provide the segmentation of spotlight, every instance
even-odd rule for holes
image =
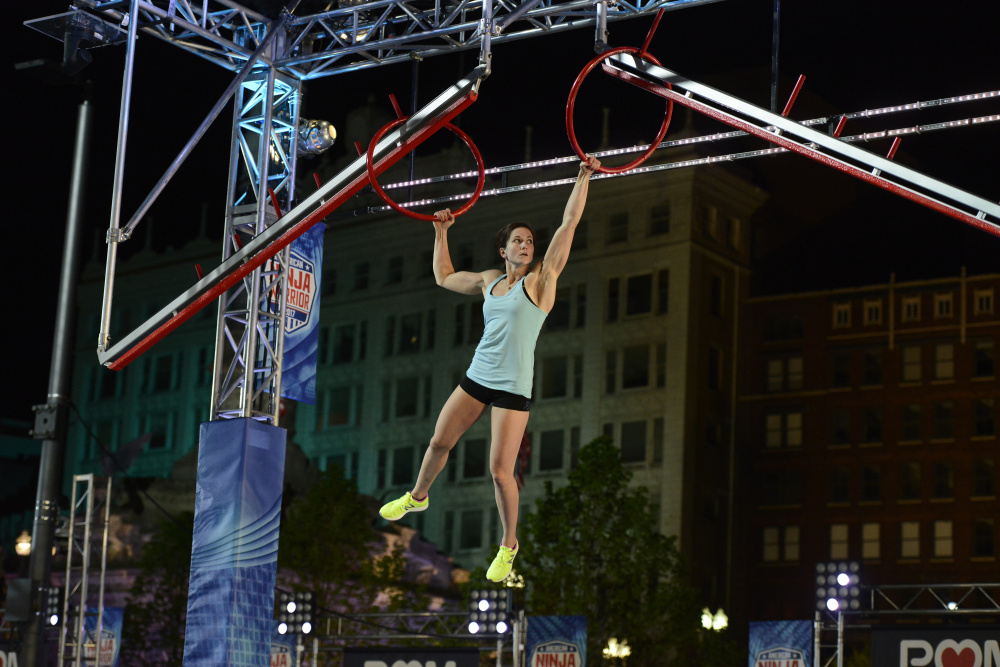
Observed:
[[[817,608],[821,610],[836,611],[859,610],[861,606],[860,564],[856,562],[829,562],[816,564],[816,586]]]
[[[334,144],[337,136],[336,130],[330,122],[323,120],[312,120],[300,119],[298,134],[298,153],[304,157],[310,157],[322,154]]]

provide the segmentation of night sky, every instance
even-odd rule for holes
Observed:
[[[945,3],[905,0],[818,2],[811,0],[781,0],[779,106],[783,106],[799,73],[808,77],[791,117],[797,119],[1000,89],[1000,43],[994,34],[1000,22],[1000,3]],[[1000,243],[992,236],[794,155],[742,161],[737,167],[772,195],[757,223],[755,288],[759,293],[886,282],[893,271],[899,280],[957,274],[964,264],[971,272],[1000,271]],[[65,1],[35,0],[5,8],[12,17],[0,47],[7,149],[4,176],[8,224],[6,255],[17,314],[3,336],[8,359],[0,416],[29,420],[29,406],[45,399],[79,87],[53,85],[14,71],[14,63],[40,58],[61,59],[62,44],[22,25],[22,21],[66,11]],[[460,124],[478,144],[488,168],[522,161],[526,125],[533,127],[532,157],[538,159],[570,155],[564,120],[566,97],[577,73],[593,56],[593,29],[494,45],[493,74],[482,86],[479,100],[462,115]],[[152,37],[139,37],[122,224],[128,220],[234,75]],[[667,68],[765,107],[770,106],[773,0],[730,0],[667,13],[649,49]],[[138,248],[150,228],[156,248],[180,244],[197,233],[202,202],[209,206],[210,232],[221,237],[231,113],[227,108],[129,243]],[[904,138],[896,160],[991,201],[1000,200],[1000,123]],[[84,260],[106,250],[92,242],[108,228],[125,47],[93,50],[94,63],[81,72],[94,85],[97,119],[85,211]],[[411,101],[412,68],[407,63],[329,77],[306,83],[302,115],[332,121],[342,133],[338,145],[312,167],[327,165],[369,137],[343,137],[343,118],[374,95],[375,103],[391,114],[388,93],[395,93],[406,109]],[[581,144],[596,147],[602,105],[611,109],[611,146],[629,146],[652,138],[662,116],[663,101],[594,75],[576,108]],[[471,51],[426,59],[418,67],[418,104],[422,105],[474,67],[478,53]],[[845,134],[1000,113],[1000,99],[949,107],[942,115],[916,111],[846,127]],[[642,45],[650,18],[610,23],[611,45]],[[698,133],[723,129],[696,118]],[[707,148],[713,155],[735,149],[721,143]],[[884,155],[887,141],[865,146]],[[673,132],[683,125],[683,113],[676,111]]]

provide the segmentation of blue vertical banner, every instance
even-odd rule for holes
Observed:
[[[290,244],[290,257],[287,272],[285,335],[282,374],[282,397],[315,405],[315,384],[319,331],[320,283],[323,254],[323,237],[326,226],[322,223],[318,223]]]
[[[586,664],[587,618],[583,616],[530,616],[528,620],[526,641],[528,661],[527,667],[582,667]]]
[[[273,626],[275,581],[286,442],[285,430],[249,418],[202,423],[200,432],[191,567],[183,665],[187,667],[268,667]]]
[[[88,667],[119,667],[120,645],[122,629],[124,608],[118,607],[105,607],[103,610],[101,635],[95,645],[88,641],[84,650],[84,664]],[[85,629],[90,638],[96,637],[98,608],[88,608],[88,612],[84,620]]]
[[[813,621],[803,620],[799,621],[785,621],[751,622],[749,626],[749,667],[811,667],[813,663]]]
[[[272,627],[272,633],[270,655],[270,667],[295,667],[295,651],[296,637],[288,634],[280,634],[277,629],[279,624],[275,621]]]

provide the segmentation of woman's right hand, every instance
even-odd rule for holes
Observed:
[[[455,222],[455,218],[450,209],[451,208],[447,208],[436,212],[434,214],[437,219],[433,223],[437,231],[445,231]]]

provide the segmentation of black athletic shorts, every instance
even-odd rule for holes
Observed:
[[[459,386],[468,394],[475,399],[487,405],[492,404],[496,407],[513,410],[529,412],[530,408],[530,400],[522,396],[505,391],[492,389],[483,386],[464,375]]]

